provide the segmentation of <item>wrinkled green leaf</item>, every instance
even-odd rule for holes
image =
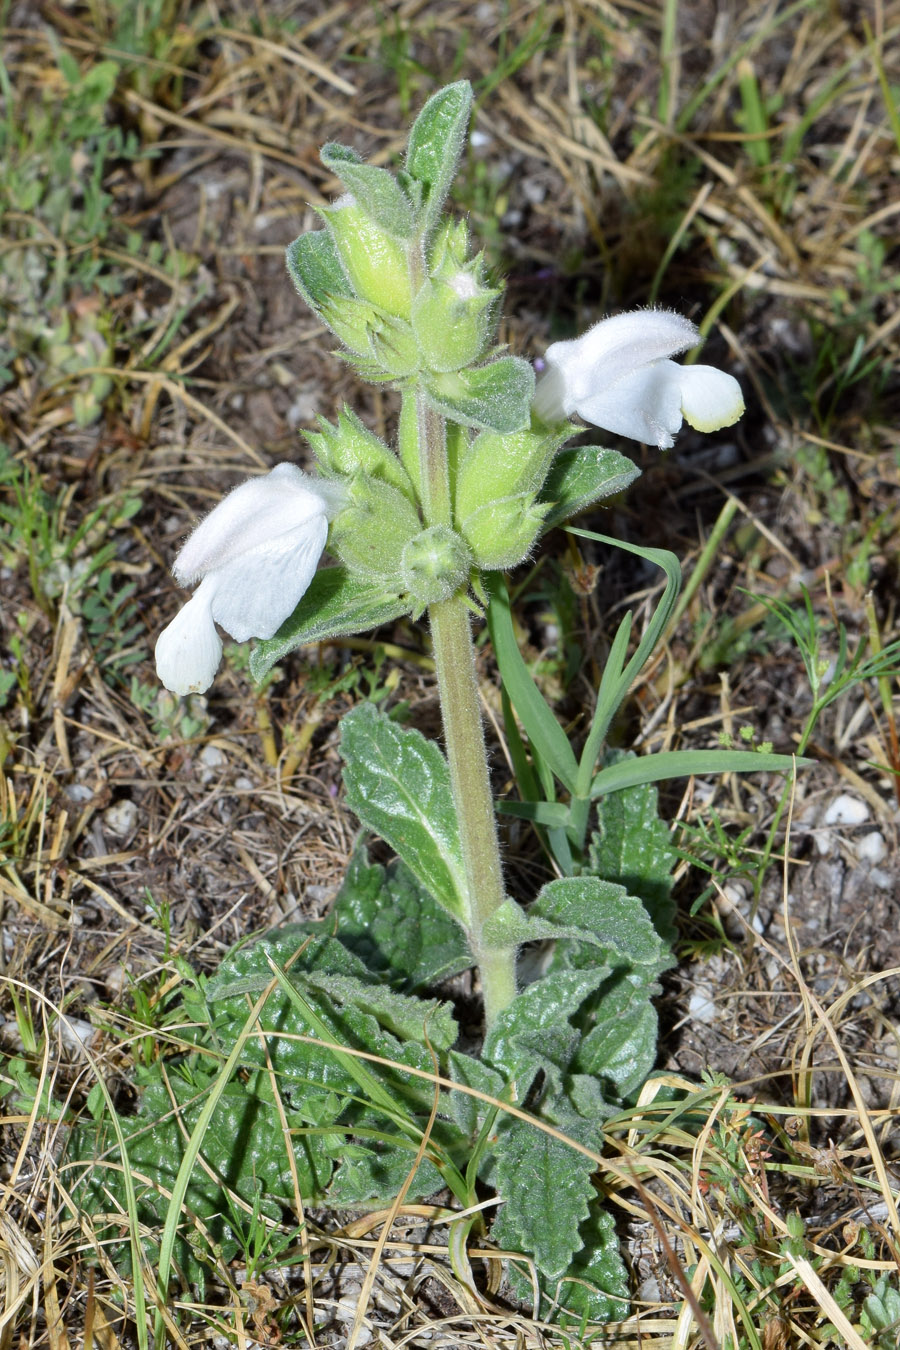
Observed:
[[[344,779],[347,801],[361,821],[389,844],[433,897],[459,921],[467,911],[465,873],[447,762],[438,746],[413,729],[403,729],[370,704],[359,705],[342,720],[341,753],[345,761]]]
[[[598,830],[592,834],[589,853],[590,871],[599,877],[620,883],[631,894],[641,899],[659,934],[668,944],[675,941],[674,905],[671,898],[672,874],[677,858],[668,825],[659,817],[657,809],[658,793],[652,785],[642,784],[603,796],[598,803]]]
[[[296,1003],[287,989],[275,988],[259,1016],[259,1027],[268,1034],[264,1046],[259,1036],[248,1039],[241,1062],[262,1068],[270,1061],[290,1101],[331,1091],[356,1098],[361,1077],[373,1079],[373,1096],[390,1107],[394,1119],[407,1129],[413,1127],[413,1113],[430,1109],[430,1088],[424,1080],[402,1074],[405,1064],[430,1073],[435,1066],[425,1040],[443,1052],[458,1034],[449,1004],[400,995],[382,984],[336,939],[292,933],[268,935],[226,957],[206,987],[215,1030],[223,1044],[232,1043],[247,1012],[246,994],[254,995],[273,979],[273,966],[283,970],[297,996]],[[371,1066],[360,1060],[343,1063],[339,1052],[316,1044],[316,1038],[380,1055],[398,1066]],[[401,1028],[410,1039],[400,1040],[393,1028]]]
[[[505,1202],[492,1226],[492,1239],[502,1247],[530,1254],[546,1280],[556,1280],[567,1272],[574,1255],[583,1245],[578,1227],[588,1219],[590,1203],[594,1197],[592,1175],[598,1165],[594,1161],[533,1125],[518,1119],[510,1119],[500,1128],[494,1150],[496,1185]]]
[[[227,1084],[202,1141],[200,1155],[207,1167],[194,1167],[185,1197],[186,1213],[199,1217],[223,1261],[229,1262],[242,1248],[239,1219],[226,1200],[226,1187],[271,1220],[280,1220],[283,1206],[293,1204],[294,1188],[284,1134],[267,1072],[257,1072],[244,1081]],[[193,1130],[216,1073],[205,1060],[176,1067],[143,1089],[138,1114],[126,1122],[128,1159],[135,1185],[142,1241],[151,1261],[158,1259],[159,1237],[170,1207],[170,1195],[185,1152],[186,1136]],[[67,1186],[82,1209],[94,1215],[99,1237],[110,1244],[107,1248],[118,1269],[130,1270],[128,1244],[121,1241],[122,1227],[117,1221],[106,1230],[100,1217],[124,1208],[124,1186],[114,1134],[107,1116],[96,1122],[79,1123],[70,1140],[64,1167]],[[306,1128],[311,1116],[301,1110],[286,1108],[294,1156],[303,1196],[309,1200],[323,1199],[342,1140],[342,1133],[326,1131],[341,1109],[338,1098],[322,1098],[315,1130]],[[175,1240],[174,1257],[185,1278],[204,1291],[206,1272],[216,1261],[187,1217]]]
[[[557,1280],[539,1278],[540,1304],[538,1315],[569,1324],[574,1320],[577,1325],[587,1322],[607,1323],[626,1317],[629,1286],[628,1274],[621,1256],[612,1216],[596,1201],[591,1204],[589,1218],[579,1229],[583,1244],[575,1254],[567,1273]],[[510,1262],[508,1278],[513,1295],[530,1309],[534,1296],[530,1274],[525,1264]]]
[[[431,984],[470,967],[473,961],[461,927],[431,896],[402,862],[396,861],[386,869],[369,865],[365,849],[361,848],[355,852],[331,915],[323,923],[337,923],[336,935],[340,942],[362,959],[368,969],[410,990]]]
[[[506,1081],[501,1074],[473,1056],[452,1049],[447,1057],[452,1081],[472,1088],[491,1097],[501,1099],[506,1091]],[[454,1120],[464,1135],[473,1142],[484,1124],[485,1120],[496,1108],[467,1093],[453,1091],[449,1096],[450,1109]]]
[[[346,1147],[328,1189],[328,1201],[330,1205],[351,1207],[375,1204],[391,1205],[412,1169],[415,1153],[410,1143],[399,1139],[379,1139],[366,1137],[365,1144],[353,1144]],[[441,1173],[431,1160],[423,1158],[416,1171],[412,1184],[412,1196],[425,1198],[443,1189],[446,1183]],[[383,1119],[374,1119],[371,1127],[373,1131],[383,1135],[385,1130]]]
[[[433,228],[453,179],[467,133],[472,101],[472,90],[468,81],[458,81],[441,89],[428,100],[416,119],[409,136],[406,163],[407,173],[422,185],[422,210],[420,225],[425,234]]]
[[[646,988],[636,988],[625,981],[619,981],[606,991],[593,1010],[595,1024],[581,1042],[574,1060],[575,1070],[600,1084],[607,1101],[625,1098],[639,1090],[654,1067],[656,1055],[658,1023],[655,1009],[648,999]]]
[[[294,612],[271,639],[256,643],[250,659],[251,675],[259,682],[284,655],[298,647],[338,637],[367,631],[393,621],[410,610],[407,598],[382,586],[366,582],[343,566],[320,569]]]
[[[365,163],[353,149],[334,143],[327,143],[320,151],[321,162],[343,181],[357,202],[377,225],[400,238],[407,238],[413,233],[413,215],[409,201],[392,175],[387,170]]]
[[[440,374],[431,373],[425,380],[425,392],[433,407],[444,416],[461,424],[502,433],[513,433],[531,425],[531,407],[534,391],[534,373],[530,364],[518,357],[503,356],[483,366]]]
[[[545,530],[580,513],[594,503],[624,490],[640,475],[640,470],[625,456],[614,450],[596,446],[563,448],[555,457],[540,494],[540,501],[553,503],[544,520]]]
[[[523,1100],[538,1072],[542,1071],[545,1077],[545,1091],[561,1092],[564,1074],[572,1063],[581,1037],[569,1020],[601,985],[608,973],[608,968],[599,963],[594,969],[563,970],[549,974],[520,991],[514,1002],[499,1014],[486,1038],[483,1050],[483,1060],[510,1080],[515,1080],[519,1100]]]
[[[573,938],[596,949],[593,961],[610,969],[616,965],[645,966],[655,972],[668,953],[639,899],[628,894],[622,886],[593,877],[584,876],[558,879],[547,884],[527,912],[508,899],[489,921],[484,933],[490,941],[507,945],[530,941]]]

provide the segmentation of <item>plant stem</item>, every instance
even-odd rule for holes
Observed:
[[[429,613],[442,710],[443,727],[453,794],[456,807],[469,893],[469,942],[480,970],[487,1028],[515,997],[515,949],[485,945],[482,936],[484,924],[505,900],[493,802],[488,773],[468,609],[459,595],[430,606]]]
[[[480,709],[468,607],[458,593],[428,607],[441,705],[444,736],[467,880],[467,931],[472,954],[480,970],[487,1028],[515,996],[515,948],[486,945],[482,936],[485,923],[505,900],[499,848]],[[421,497],[426,526],[452,523],[452,513],[444,422],[419,392],[415,393],[421,474]]]

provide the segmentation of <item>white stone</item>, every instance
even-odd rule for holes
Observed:
[[[202,766],[199,772],[200,781],[205,785],[221,775],[221,770],[227,765],[227,757],[221,749],[215,745],[207,744],[202,750],[198,758]]]
[[[136,827],[138,816],[138,808],[135,802],[128,798],[114,804],[104,811],[102,817],[104,825],[112,834],[123,837],[131,834]]]
[[[887,845],[883,835],[877,830],[865,834],[854,843],[855,851],[859,860],[873,865],[882,861],[888,853]]]
[[[857,826],[868,820],[870,816],[870,811],[868,805],[860,799],[849,794],[841,794],[829,804],[823,815],[823,824],[828,825],[842,825]]]
[[[713,993],[709,986],[698,984],[695,988],[690,997],[688,1009],[688,1014],[691,1020],[707,1024],[712,1023],[716,1017],[716,1008]]]
[[[97,1029],[87,1021],[75,1017],[67,1016],[60,1018],[58,1025],[59,1036],[63,1046],[70,1052],[76,1052],[90,1046],[97,1036]]]

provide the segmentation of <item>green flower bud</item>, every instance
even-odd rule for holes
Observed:
[[[359,298],[373,304],[390,314],[407,320],[411,315],[412,293],[406,249],[402,241],[372,220],[349,193],[330,206],[320,209],[336,247],[342,265]]]
[[[570,429],[550,429],[534,421],[531,428],[510,434],[482,431],[468,447],[457,470],[454,494],[454,518],[457,527],[471,548],[476,564],[485,569],[511,568],[526,558],[535,542],[550,504],[535,501],[548,472],[557,448]]]
[[[463,219],[447,218],[438,228],[429,253],[428,262],[429,275],[445,277],[449,273],[459,270],[465,266],[468,255],[469,242],[467,222]]]
[[[541,531],[544,516],[550,508],[550,503],[535,503],[534,494],[521,494],[487,502],[458,523],[476,565],[484,570],[507,569],[515,567],[528,557]]]
[[[472,559],[466,544],[458,534],[447,526],[436,525],[421,531],[406,545],[403,551],[400,570],[403,584],[422,608],[449,598],[466,583],[471,569]]]
[[[365,356],[371,355],[371,333],[385,315],[373,305],[357,298],[333,297],[322,305],[318,312],[321,318],[350,351]]]
[[[501,291],[480,286],[474,267],[470,267],[452,273],[447,279],[431,278],[422,286],[414,300],[412,312],[412,325],[423,363],[433,371],[446,372],[458,370],[477,361],[484,355],[493,335],[496,302]]]
[[[533,421],[531,427],[509,434],[483,431],[474,439],[458,468],[455,491],[454,508],[457,521],[462,522],[488,502],[526,494],[536,495],[543,484],[557,449],[570,432],[570,427],[550,429]]]
[[[402,491],[377,478],[360,475],[350,483],[347,505],[332,522],[329,538],[329,550],[351,569],[369,580],[396,583],[406,545],[421,532],[421,521],[417,511]]]
[[[319,417],[319,432],[308,433],[307,437],[323,475],[329,477],[343,476],[350,477],[364,476],[381,480],[402,492],[411,502],[415,502],[414,490],[402,465],[395,454],[348,409],[340,411],[337,426],[332,426],[325,418]]]

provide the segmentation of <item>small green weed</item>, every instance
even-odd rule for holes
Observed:
[[[126,527],[143,504],[139,497],[108,498],[73,524],[73,491],[63,487],[53,494],[46,491],[39,475],[0,446],[0,522],[7,527],[0,542],[0,558],[11,568],[25,560],[34,601],[51,621],[62,603],[84,623],[87,639],[108,683],[121,682],[126,667],[143,658],[144,623],[138,618],[137,582],[122,579],[121,546]],[[5,681],[0,693],[10,694],[13,682]]]

